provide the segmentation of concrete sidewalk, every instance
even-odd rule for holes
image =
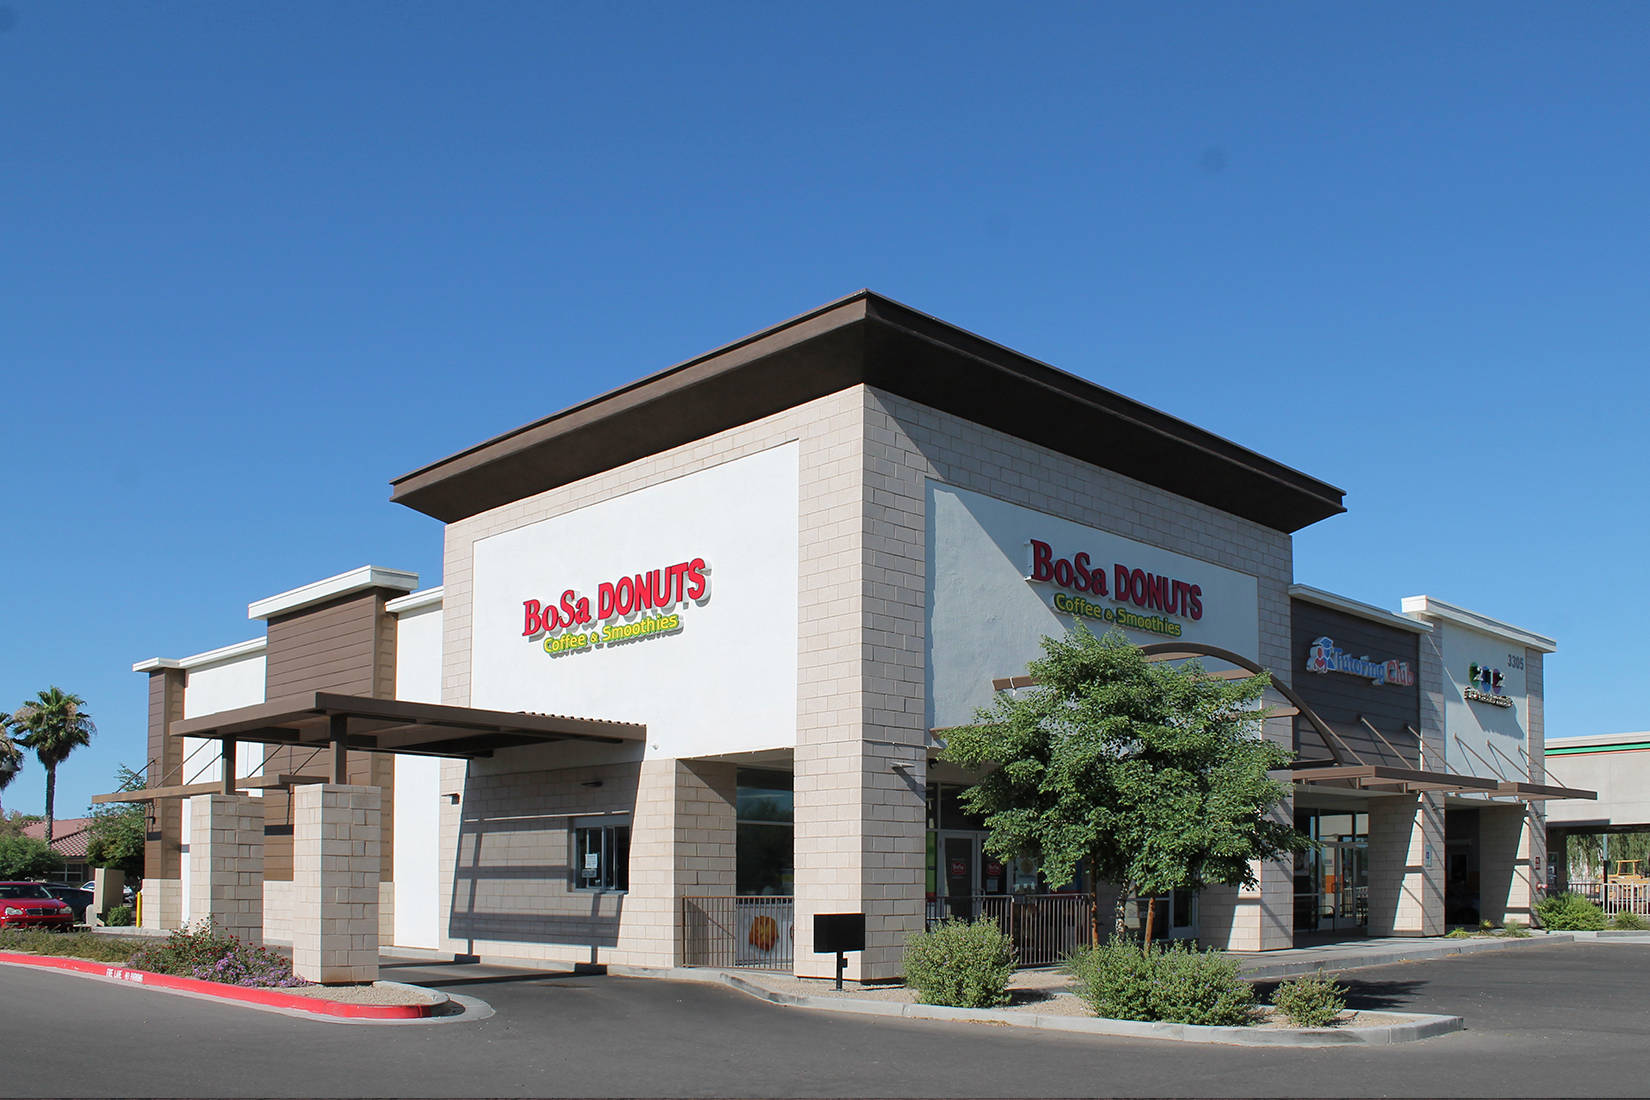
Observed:
[[[1360,939],[1322,945],[1265,952],[1230,953],[1239,960],[1242,977],[1253,980],[1283,979],[1323,969],[1326,973],[1488,951],[1505,950],[1573,942],[1574,934],[1533,931],[1528,938],[1501,938],[1393,937]]]

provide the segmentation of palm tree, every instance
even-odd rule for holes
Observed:
[[[22,750],[13,739],[12,734],[13,721],[10,715],[0,714],[0,791],[4,790],[15,778],[22,768],[24,761]],[[0,820],[4,817],[3,806],[0,806]]]
[[[47,690],[38,693],[36,699],[24,703],[11,718],[22,733],[14,739],[22,747],[32,749],[46,772],[45,803],[45,841],[49,845],[53,836],[56,767],[76,748],[88,745],[96,729],[88,714],[82,710],[84,700],[53,686]]]

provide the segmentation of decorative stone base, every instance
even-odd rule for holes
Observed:
[[[293,858],[293,966],[299,977],[325,984],[372,982],[378,979],[381,790],[377,787],[319,784],[296,788],[293,795],[294,831]]]
[[[180,879],[145,878],[141,889],[142,897],[142,928],[168,931],[177,929],[182,924],[182,883]]]
[[[190,901],[197,919],[208,917],[216,928],[257,946],[263,942],[263,895],[264,809],[260,799],[240,795],[204,794],[190,798]]]

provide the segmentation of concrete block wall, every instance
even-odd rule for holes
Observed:
[[[375,786],[312,784],[293,789],[293,969],[300,977],[328,984],[371,982],[378,978],[379,921],[378,917],[381,845],[381,789]]]
[[[1485,806],[1479,812],[1480,918],[1499,923],[1512,918],[1530,925],[1537,886],[1532,863],[1533,842],[1542,832],[1539,820],[1526,804]]]
[[[798,958],[813,959],[800,934],[812,927],[804,912],[858,910],[866,903],[861,889],[863,788],[866,693],[860,634],[865,617],[864,390],[858,386],[447,526],[445,540],[442,701],[471,706],[472,548],[476,541],[793,441],[799,446],[798,689],[796,730],[775,730],[775,748],[794,742]],[[648,895],[663,854],[644,849],[632,852],[632,896],[625,900],[624,935],[653,926],[652,946],[624,951],[626,961],[667,959],[675,950],[676,902]],[[516,942],[465,936],[455,923],[463,901],[455,893],[463,858],[458,866],[442,866],[443,927],[460,949],[503,954],[518,949]],[[662,819],[665,804],[674,805],[675,773],[667,769],[640,781],[633,844]],[[442,852],[454,852],[462,831],[463,810],[442,805]],[[442,794],[464,789],[462,763],[443,766]],[[920,865],[914,902],[901,903],[921,917]],[[910,922],[902,919],[890,933],[900,937]],[[921,749],[905,754],[920,769]],[[921,798],[910,813],[921,826]]]
[[[925,704],[926,558],[926,479],[931,479],[989,495],[1251,574],[1257,578],[1261,663],[1285,683],[1291,682],[1289,585],[1292,581],[1292,541],[1287,535],[880,390],[866,390],[867,540],[866,661],[878,687],[866,718],[867,738],[881,738],[900,746],[918,745]],[[1213,888],[1199,897],[1200,939],[1242,950],[1276,949],[1292,945],[1292,868],[1286,859],[1257,864],[1255,889]],[[906,812],[885,838],[906,850],[922,843],[920,805],[913,826]],[[1266,736],[1288,747],[1294,738],[1288,718],[1267,722]],[[1277,813],[1289,817],[1293,808],[1287,801]]]
[[[142,928],[158,930],[176,930],[182,923],[182,907],[183,889],[181,879],[159,879],[145,876],[142,887]]]
[[[292,941],[293,897],[293,883],[289,880],[265,880],[263,890],[263,907],[264,911],[263,934],[265,942],[290,945]]]
[[[1433,793],[1373,798],[1369,804],[1368,885],[1370,936],[1428,936],[1444,934],[1444,840],[1443,795]]]
[[[190,896],[196,919],[209,918],[215,928],[255,945],[263,942],[264,813],[261,800],[241,795],[205,794],[192,797],[189,845]]]
[[[654,769],[634,760],[567,768],[536,767],[513,770],[497,759],[486,769],[466,769],[464,762],[444,762],[442,793],[458,794],[458,802],[442,799],[442,851],[456,854],[456,860],[443,863],[442,927],[453,951],[560,962],[640,962],[617,956],[623,921],[635,942],[668,937],[670,915],[653,897],[667,890],[671,855],[668,836],[673,790],[669,760]],[[599,815],[628,816],[631,827],[630,894],[574,889],[573,828],[605,819]]]
[[[1546,783],[1544,714],[1544,654],[1538,650],[1526,648],[1527,727],[1530,781],[1539,784]],[[1532,885],[1539,895],[1545,891],[1548,882],[1557,880],[1550,865],[1553,854],[1549,850],[1546,822],[1547,806],[1546,802],[1533,802],[1528,804],[1532,818],[1529,837]]]

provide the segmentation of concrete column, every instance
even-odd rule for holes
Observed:
[[[1369,834],[1368,857],[1369,934],[1373,936],[1436,936],[1444,932],[1443,860],[1444,856],[1443,799],[1438,793],[1373,798],[1369,804]]]
[[[209,919],[216,928],[257,946],[263,943],[264,810],[260,800],[247,796],[204,794],[191,797],[190,854],[190,898],[195,919]]]
[[[796,826],[795,974],[803,977],[834,977],[836,956],[814,953],[812,941],[813,917],[820,913],[862,913],[866,914],[867,951],[848,955],[847,978],[859,981],[888,980],[902,974],[905,939],[923,928],[924,907],[926,754],[922,746],[867,736],[848,741],[799,745],[795,756]]]
[[[315,783],[293,789],[294,836],[293,847],[293,968],[300,977],[326,984],[373,982],[378,977],[381,792],[375,787]]]
[[[1480,918],[1500,923],[1510,918],[1530,924],[1535,894],[1531,858],[1536,834],[1532,826],[1532,818],[1524,804],[1512,806],[1484,806],[1479,813]]]
[[[142,897],[142,928],[154,930],[175,930],[182,924],[182,882],[179,878],[164,879],[145,875],[141,889]]]
[[[1252,887],[1211,886],[1198,894],[1197,909],[1198,939],[1203,945],[1232,951],[1261,951],[1287,949],[1294,946],[1293,906],[1294,902],[1293,856],[1280,859],[1258,862],[1251,865],[1258,883]],[[1293,820],[1293,797],[1288,797],[1273,810],[1275,820]],[[1268,736],[1273,735],[1276,722],[1267,722]],[[1107,913],[1101,916],[1109,922]]]

